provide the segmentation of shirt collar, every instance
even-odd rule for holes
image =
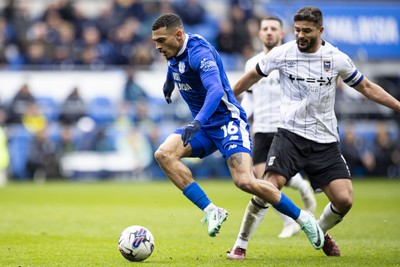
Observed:
[[[181,55],[182,55],[185,50],[186,49],[189,37],[188,34],[185,33],[185,38],[184,43],[181,49],[178,53],[176,57],[180,56]]]

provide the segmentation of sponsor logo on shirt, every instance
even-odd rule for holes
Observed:
[[[181,83],[177,83],[177,86],[179,90],[188,91],[192,90],[192,89],[189,84]]]
[[[302,81],[312,84],[313,83],[319,83],[320,86],[327,85],[332,85],[332,83],[333,77],[317,77],[319,78],[311,77],[304,78],[302,77],[296,77],[291,74],[290,73],[289,78],[292,82],[297,81],[303,82]]]

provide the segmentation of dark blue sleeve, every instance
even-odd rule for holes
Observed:
[[[200,45],[191,51],[190,56],[190,63],[191,67],[199,72],[202,83],[207,92],[204,104],[198,114],[196,115],[195,120],[200,121],[202,125],[209,120],[209,119],[216,110],[224,94],[224,91],[220,77],[219,71],[214,55],[209,47]]]

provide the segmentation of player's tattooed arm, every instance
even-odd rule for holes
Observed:
[[[234,162],[238,163],[237,164],[237,165],[241,165],[243,160],[242,157],[241,153],[236,153],[238,154],[235,154],[230,157],[229,157],[228,161],[228,165],[230,168],[234,168]]]

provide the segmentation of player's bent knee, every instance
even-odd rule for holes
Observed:
[[[353,202],[353,198],[351,197],[347,197],[349,198],[345,198],[343,201],[342,205],[343,207],[346,211],[347,212],[352,208]]]
[[[167,161],[168,157],[168,153],[166,153],[166,151],[159,148],[159,149],[156,150],[154,154],[154,157],[159,164],[162,164]]]
[[[353,199],[351,196],[348,196],[344,197],[340,197],[342,198],[338,199],[334,202],[337,202],[332,204],[338,209],[340,213],[344,215],[345,214],[352,208],[353,203]]]
[[[237,179],[235,179],[234,182],[235,186],[242,190],[243,191],[248,192],[252,192],[251,188],[251,184],[249,179],[241,178]]]

